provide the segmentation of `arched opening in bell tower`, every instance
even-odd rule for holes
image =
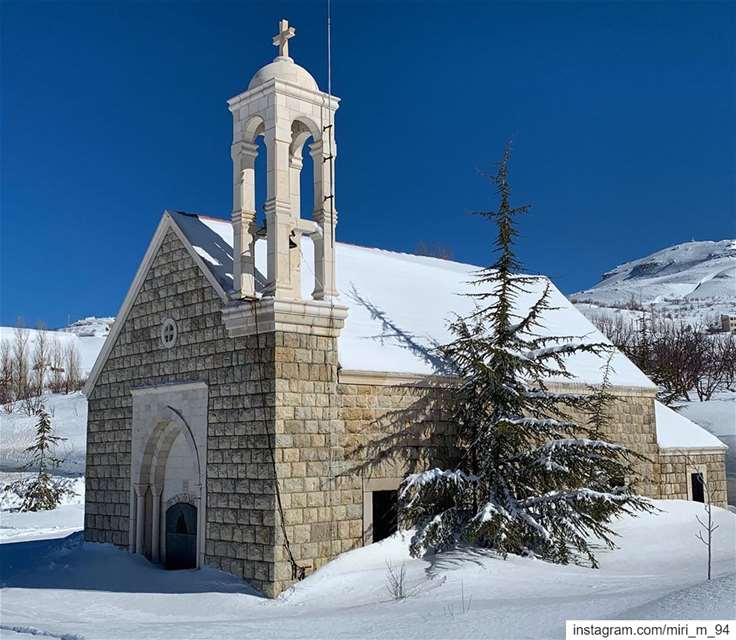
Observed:
[[[243,209],[247,211],[249,203],[255,215],[255,222],[257,227],[263,227],[265,221],[264,206],[267,195],[266,173],[267,169],[267,151],[264,138],[265,132],[265,123],[259,115],[253,115],[244,126],[243,135],[243,140],[246,144],[238,170],[251,174],[250,180],[237,180],[241,185],[242,192],[241,194]]]
[[[291,127],[291,143],[289,151],[290,175],[290,190],[295,229],[291,239],[292,250],[300,254],[294,258],[299,258],[296,276],[303,297],[310,297],[318,287],[315,265],[315,243],[320,241],[309,227],[320,207],[322,173],[324,160],[320,155],[322,127],[306,117],[300,116],[293,121]]]

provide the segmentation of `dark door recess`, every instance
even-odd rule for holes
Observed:
[[[704,503],[705,502],[704,489],[704,479],[702,473],[691,473],[691,481],[692,497],[693,501]]]
[[[186,503],[178,503],[171,506],[166,512],[166,569],[188,569],[196,567],[196,534],[197,512],[195,507]]]
[[[386,491],[376,491],[372,492],[373,532],[373,542],[377,542],[390,536],[397,531],[398,525],[398,491],[394,490],[388,490]]]

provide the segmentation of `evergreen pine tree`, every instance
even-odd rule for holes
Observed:
[[[490,177],[500,197],[499,210],[478,212],[497,224],[496,248],[499,256],[493,265],[479,271],[476,278],[476,311],[467,317],[457,317],[450,327],[455,340],[440,349],[460,381],[452,391],[449,410],[457,430],[456,457],[451,469],[434,469],[406,477],[400,492],[401,521],[417,528],[410,545],[413,556],[441,551],[459,544],[473,544],[502,553],[533,554],[561,564],[585,559],[597,567],[590,540],[596,537],[612,548],[614,533],[607,524],[615,515],[653,509],[646,500],[633,494],[634,483],[626,484],[620,479],[634,477],[633,460],[642,456],[604,439],[603,433],[607,423],[608,373],[604,377],[604,385],[592,394],[557,393],[550,391],[544,381],[573,378],[564,365],[567,357],[583,352],[604,355],[610,345],[586,343],[577,336],[542,337],[538,334],[544,313],[550,310],[550,284],[545,278],[522,275],[514,249],[517,217],[527,212],[529,206],[511,207],[508,174],[510,149],[507,145],[496,175]],[[536,291],[538,295],[528,311],[519,311],[519,299]],[[587,415],[591,418],[580,424],[574,416]]]
[[[63,461],[52,454],[59,442],[66,439],[54,435],[50,417],[42,404],[37,411],[38,422],[36,426],[36,436],[34,442],[26,450],[31,459],[24,469],[37,471],[37,476],[23,483],[20,511],[33,511],[50,510],[59,505],[63,496],[70,492],[65,482],[56,482],[49,471],[57,466]]]

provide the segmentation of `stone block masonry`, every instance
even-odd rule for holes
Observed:
[[[276,517],[283,520],[284,527],[276,530],[276,593],[293,583],[294,570],[289,559],[289,551],[297,566],[309,574],[343,552],[365,544],[364,496],[367,482],[378,479],[392,479],[394,489],[407,473],[440,464],[447,456],[449,427],[440,419],[435,396],[428,396],[425,389],[416,385],[390,386],[338,383],[336,338],[277,332],[275,338],[276,412],[276,464],[282,508]],[[289,550],[283,544],[288,537]]]
[[[228,338],[221,316],[222,301],[174,233],[168,231],[89,399],[85,539],[127,547],[131,480],[132,388],[202,380],[208,385],[207,483],[206,564],[243,577],[266,593],[273,593],[275,509],[274,470],[269,443],[273,440],[275,412],[274,335]],[[178,336],[173,348],[162,348],[159,328],[169,316],[177,322]]]
[[[711,502],[716,506],[727,507],[727,483],[725,471],[725,451],[714,449],[709,450],[687,449],[665,449],[660,451],[658,462],[659,496],[664,499],[693,500],[693,493],[692,474],[697,473],[701,474],[707,484]]]
[[[632,461],[637,477],[636,489],[638,493],[655,498],[660,496],[657,465],[659,450],[657,443],[655,408],[655,390],[621,387],[612,387],[609,391],[613,398],[607,408],[608,422],[606,437],[611,442],[623,445],[646,458]],[[549,390],[587,394],[592,391],[588,386],[575,384],[559,385],[551,384]],[[572,417],[578,424],[585,425],[589,416],[581,412],[572,412]]]

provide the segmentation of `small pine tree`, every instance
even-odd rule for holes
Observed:
[[[497,211],[478,212],[496,223],[498,231],[495,245],[500,254],[493,265],[477,273],[476,311],[468,317],[458,317],[451,325],[454,341],[440,349],[460,380],[449,401],[452,418],[458,430],[454,468],[435,469],[407,477],[401,487],[400,502],[403,522],[416,527],[410,549],[414,556],[445,550],[459,544],[473,544],[502,553],[531,554],[562,564],[584,558],[597,567],[590,540],[592,535],[613,548],[613,532],[607,524],[617,514],[652,510],[649,502],[633,494],[633,485],[617,480],[634,476],[633,460],[642,456],[603,439],[606,416],[608,374],[595,394],[552,393],[544,382],[550,378],[565,379],[573,377],[566,369],[565,358],[583,352],[603,355],[610,345],[583,343],[578,336],[543,337],[537,334],[544,313],[551,310],[549,281],[520,274],[520,264],[514,252],[515,218],[528,210],[529,206],[511,207],[508,174],[510,150],[507,146],[497,174],[491,177],[501,200]],[[520,296],[529,294],[541,285],[541,292],[526,313],[518,311]],[[583,412],[590,415],[588,423],[580,424],[570,416]]]
[[[38,421],[36,425],[36,436],[33,444],[26,449],[31,459],[25,467],[26,470],[37,470],[37,476],[22,484],[22,496],[21,511],[38,511],[54,509],[59,505],[63,496],[70,492],[65,483],[55,482],[49,471],[59,466],[63,461],[53,455],[53,451],[64,438],[54,435],[50,416],[42,405],[37,411]]]

